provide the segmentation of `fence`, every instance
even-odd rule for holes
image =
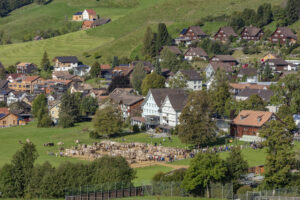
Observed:
[[[239,194],[238,198],[241,200],[300,200],[300,191],[296,188],[287,188],[285,189],[266,190],[260,191],[249,191],[244,194]]]
[[[75,188],[66,190],[65,199],[68,200],[106,200],[119,198],[141,196],[165,196],[173,197],[186,197],[191,195],[181,187],[181,182],[154,182],[150,185],[143,185],[138,187],[134,187],[131,185],[127,186],[127,187],[122,184],[106,184],[94,186],[87,186],[74,189]],[[210,188],[210,195],[212,198],[225,199],[233,199],[233,189],[232,184],[212,184]],[[200,191],[198,195],[204,197],[207,195],[205,189],[199,190]]]

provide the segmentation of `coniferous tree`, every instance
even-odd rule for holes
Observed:
[[[172,39],[168,32],[166,25],[163,23],[159,23],[161,24],[158,24],[157,43],[157,49],[159,50],[165,45],[170,45],[172,43]]]
[[[75,123],[79,121],[80,112],[78,103],[80,103],[76,100],[76,96],[73,94],[68,93],[70,92],[65,92],[62,96],[59,113],[59,125],[63,127],[64,128],[66,128],[74,126]]]
[[[6,77],[6,71],[4,67],[0,67],[0,80],[4,80]]]
[[[47,52],[45,50],[41,63],[41,68],[45,71],[50,71],[51,69],[51,67],[50,60],[49,60]]]
[[[286,9],[287,17],[288,24],[292,24],[298,20],[298,12],[296,7],[296,3],[295,0],[288,0]]]
[[[155,68],[155,72],[160,75],[162,74],[160,63],[158,58],[155,59],[155,65],[154,63]]]
[[[47,104],[47,99],[45,95],[46,94],[40,94],[33,100],[32,107],[32,113],[34,117],[37,117],[38,116],[38,112],[41,111],[39,110],[45,108]]]
[[[153,46],[153,33],[151,27],[147,27],[147,29],[144,37],[143,44],[143,54],[146,56],[152,57],[153,53],[152,54],[153,49],[152,44]]]
[[[115,66],[119,66],[119,61],[118,56],[114,56],[113,59],[112,64],[112,68],[117,67]]]

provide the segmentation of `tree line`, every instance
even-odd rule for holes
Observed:
[[[99,188],[110,189],[109,187],[118,188],[132,186],[132,181],[135,177],[135,172],[129,165],[125,159],[121,157],[110,157],[106,156],[95,160],[87,164],[77,163],[76,164],[68,162],[62,164],[57,167],[52,166],[48,161],[42,164],[34,164],[38,156],[35,145],[28,140],[14,155],[10,163],[3,166],[0,170],[0,185],[1,197],[6,198],[62,198],[65,194],[65,189],[70,188],[78,188],[82,186],[92,185]]]
[[[5,16],[12,11],[23,6],[30,4],[34,2],[40,5],[43,5],[48,3],[52,0],[1,0],[0,3],[0,16],[3,17]]]

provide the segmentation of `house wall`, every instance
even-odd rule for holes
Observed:
[[[242,137],[243,135],[258,136],[258,133],[260,129],[261,128],[248,126],[235,125],[231,125],[231,136],[236,137]]]
[[[202,88],[202,81],[200,80],[196,80],[194,81],[187,81],[187,88],[192,90],[195,91],[203,89]]]
[[[132,117],[133,116],[137,116],[137,114],[142,112],[141,106],[144,100],[142,100],[130,106],[128,111],[130,116]]]
[[[49,112],[51,113],[49,113],[52,120],[55,124],[58,122],[59,116],[60,104],[57,104],[57,105],[51,108]]]
[[[78,63],[62,63],[57,60],[55,62],[54,70],[57,71],[68,71],[74,69],[72,68],[76,68],[78,67]]]
[[[149,92],[151,94],[147,94],[150,95],[146,97],[142,106],[142,111],[143,109],[142,115],[143,117],[148,116],[156,116],[160,117],[159,107],[157,105],[151,93]]]
[[[272,34],[270,39],[272,43],[276,43],[280,42],[282,44],[286,44],[287,42],[290,43],[295,43],[296,41],[296,40],[289,38],[285,37],[287,36],[285,35],[281,32],[281,30],[276,29],[276,31]]]
[[[0,127],[8,127],[13,126],[22,125],[26,122],[20,121],[20,122],[19,124],[18,117],[19,116],[10,113],[10,114],[5,117],[1,119],[0,120]]]
[[[168,97],[166,97],[166,98],[163,104],[162,105],[162,109],[161,107],[162,112],[161,119],[161,124],[166,125],[168,125],[174,127],[178,124],[179,124],[179,119],[180,113],[177,113],[172,106],[170,101]]]
[[[83,11],[82,16],[83,20],[89,20],[89,15],[87,11],[85,9],[84,12]]]
[[[245,40],[251,40],[256,41],[261,40],[259,39],[263,36],[263,32],[260,31],[256,36],[253,36],[249,35],[249,32],[245,30],[241,33],[241,38]]]
[[[73,21],[83,21],[83,16],[81,15],[73,15]]]

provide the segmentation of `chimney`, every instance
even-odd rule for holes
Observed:
[[[262,117],[260,116],[257,117],[257,122],[260,122],[262,119]]]

